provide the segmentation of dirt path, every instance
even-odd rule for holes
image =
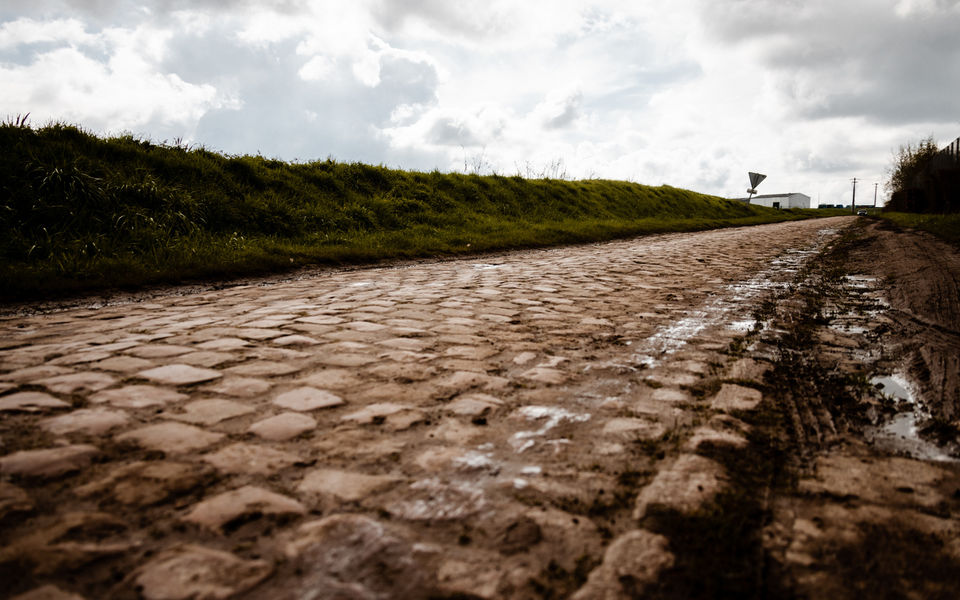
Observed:
[[[893,322],[892,327],[901,347],[891,353],[901,356],[907,361],[910,374],[921,388],[922,395],[934,416],[948,422],[960,422],[960,251],[924,232],[898,232],[881,222],[870,226],[866,231],[863,246],[850,257],[855,269],[882,280],[891,309],[887,314]]]
[[[0,596],[12,597],[48,584],[83,598],[465,598],[585,598],[753,596],[773,585],[767,560],[792,542],[786,534],[767,544],[760,534],[769,513],[788,525],[776,498],[788,498],[781,482],[789,446],[765,405],[779,396],[764,375],[779,368],[776,340],[788,327],[754,328],[775,297],[788,307],[797,281],[823,246],[855,221],[847,217],[501,255],[481,260],[439,262],[321,274],[313,277],[0,320],[0,545]],[[784,581],[796,581],[791,560],[780,560]]]
[[[785,422],[783,476],[771,484],[770,522],[763,530],[770,580],[792,596],[843,598],[956,598],[960,590],[960,456],[956,414],[959,338],[957,334],[960,252],[927,236],[861,223],[799,278],[794,292],[784,297],[769,317],[787,333],[759,336],[778,346],[767,380],[768,399]]]

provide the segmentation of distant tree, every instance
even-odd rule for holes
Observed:
[[[915,146],[909,143],[905,146],[901,145],[894,157],[889,171],[890,176],[886,186],[892,195],[904,194],[910,189],[922,187],[923,183],[916,180],[925,170],[928,162],[938,153],[938,148],[931,135],[930,136],[918,142]]]

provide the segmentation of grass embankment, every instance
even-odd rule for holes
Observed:
[[[331,160],[294,164],[252,156],[228,156],[203,149],[154,144],[131,136],[99,138],[72,126],[54,125],[36,129],[11,123],[0,125],[0,254],[0,298],[28,299],[108,288],[265,273],[309,263],[340,264],[602,240],[645,233],[698,230],[809,217],[817,211],[777,211],[665,186],[656,187],[606,180],[567,181],[526,179],[514,177],[412,172]]]
[[[898,226],[924,230],[956,246],[960,246],[960,214],[927,214],[892,212],[883,212],[879,216]]]

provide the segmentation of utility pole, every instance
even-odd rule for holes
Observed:
[[[875,183],[875,191],[874,198],[873,207],[876,208],[877,196],[878,183]]]
[[[856,214],[856,207],[855,203],[856,193],[856,184],[858,180],[855,176],[852,180],[853,184],[853,194],[851,206],[852,210],[852,214]]]

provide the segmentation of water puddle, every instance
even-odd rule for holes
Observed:
[[[892,400],[897,408],[903,410],[881,425],[869,428],[865,431],[867,439],[876,446],[887,451],[912,457],[918,459],[945,462],[954,462],[958,460],[954,455],[958,450],[954,447],[943,447],[920,436],[920,425],[929,419],[929,415],[916,400],[913,385],[903,376],[899,374],[892,375],[872,378],[871,382],[886,397]]]
[[[592,416],[588,414],[575,414],[558,407],[536,406],[524,406],[515,413],[529,421],[544,421],[539,429],[534,431],[521,431],[514,434],[510,440],[510,444],[517,453],[521,453],[535,445],[535,438],[543,437],[552,429],[564,421],[576,423],[588,421]],[[561,446],[570,442],[569,440],[560,439],[543,441],[543,445],[553,445],[556,452]]]

